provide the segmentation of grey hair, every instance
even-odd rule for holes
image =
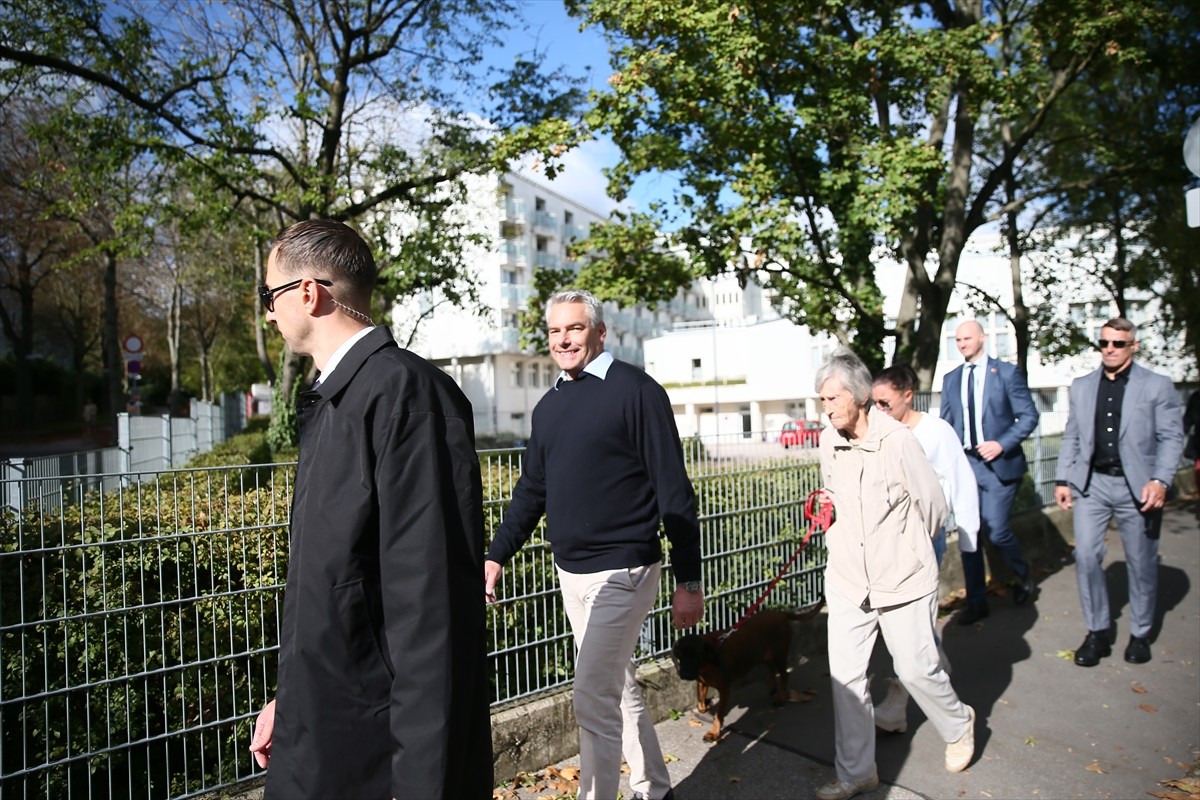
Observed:
[[[592,328],[597,329],[604,324],[602,304],[593,294],[585,290],[577,289],[566,289],[554,293],[547,300],[545,304],[546,318],[548,325],[550,312],[554,305],[561,303],[581,303],[585,305],[589,322]]]
[[[873,382],[871,373],[859,356],[845,346],[839,346],[822,365],[816,373],[815,387],[818,393],[825,382],[836,376],[851,394],[857,405],[865,406],[871,398]]]

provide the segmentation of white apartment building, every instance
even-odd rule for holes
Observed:
[[[523,174],[509,173],[469,178],[471,203],[460,211],[491,244],[470,253],[480,296],[480,309],[455,308],[433,292],[402,302],[394,311],[396,339],[451,374],[474,406],[476,434],[522,439],[529,436],[533,408],[560,372],[550,357],[537,355],[519,346],[519,317],[526,310],[534,268],[579,268],[567,256],[567,244],[586,235],[591,225],[605,217]],[[619,359],[643,366],[643,343],[685,321],[711,317],[708,294],[696,290],[680,291],[670,303],[652,310],[644,305],[622,309],[611,303],[605,305],[606,349]]]

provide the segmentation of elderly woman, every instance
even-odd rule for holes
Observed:
[[[946,550],[946,529],[957,530],[959,547],[962,552],[972,552],[976,549],[980,524],[978,490],[973,471],[965,456],[960,435],[947,423],[937,417],[915,410],[913,401],[917,380],[916,372],[909,365],[896,365],[880,371],[874,378],[872,393],[875,406],[911,430],[934,469],[948,506],[948,520],[934,537],[934,549],[939,568]],[[882,730],[900,732],[906,731],[908,693],[901,682],[893,676],[885,698],[875,709],[875,725]],[[949,672],[948,662],[941,652],[943,667]]]
[[[825,535],[828,554],[825,582],[828,611],[828,642],[835,718],[836,778],[818,790],[819,800],[843,800],[879,785],[875,763],[875,731],[867,671],[877,632],[882,632],[899,678],[947,744],[944,767],[953,773],[966,769],[974,754],[974,710],[959,700],[941,664],[934,631],[939,574],[932,540],[943,524],[947,506],[935,472],[909,428],[871,407],[872,377],[860,358],[842,347],[818,370],[816,387],[831,424],[820,438],[821,467],[827,496],[835,504],[836,520]]]

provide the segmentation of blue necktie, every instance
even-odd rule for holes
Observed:
[[[976,365],[972,363],[969,367],[967,386],[969,437],[972,450],[978,446],[977,427],[977,417],[975,397],[974,370]]]

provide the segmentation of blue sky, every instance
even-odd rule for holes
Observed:
[[[549,68],[563,66],[571,75],[587,76],[586,89],[604,90],[611,72],[606,42],[596,29],[579,30],[579,21],[568,16],[561,0],[523,0],[524,21],[512,33],[508,48],[493,57],[498,60],[536,48],[546,52],[546,63]],[[577,147],[563,158],[563,166],[554,182],[547,182],[543,174],[532,171],[527,164],[520,171],[602,214],[606,214],[617,205],[606,196],[606,180],[600,170],[617,164],[619,151],[608,139],[600,139]],[[669,199],[670,192],[665,180],[648,177],[637,182],[625,206],[643,207],[655,198]]]

